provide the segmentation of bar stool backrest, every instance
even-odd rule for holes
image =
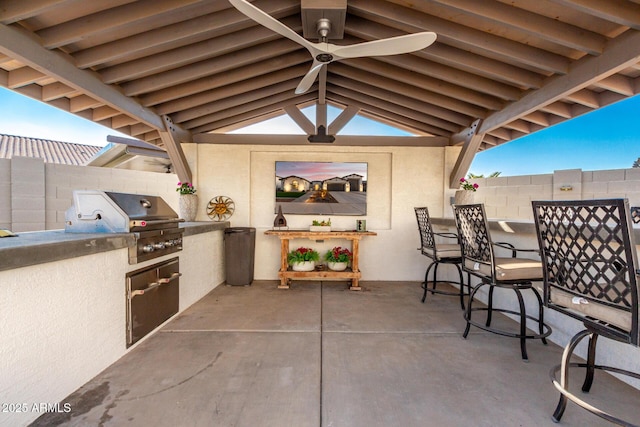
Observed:
[[[638,323],[638,263],[628,202],[625,198],[602,200],[560,201],[532,201],[537,235],[541,251],[544,279],[544,301],[546,306],[582,321],[587,328],[595,329],[599,334],[638,346],[640,342]]]
[[[489,231],[489,227],[483,204],[472,204],[468,205],[454,205],[454,216],[459,236],[464,270],[480,278],[490,278],[492,283],[495,283],[495,270],[493,267],[495,263],[492,240]]]
[[[436,248],[434,234],[430,219],[429,213],[427,207],[417,207],[414,208],[420,234],[421,242],[421,253],[430,258],[435,259]]]

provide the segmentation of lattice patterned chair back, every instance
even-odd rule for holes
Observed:
[[[466,338],[472,325],[484,330],[501,335],[520,339],[520,343],[522,359],[527,360],[526,340],[539,339],[546,345],[546,337],[550,335],[551,329],[544,321],[543,302],[539,292],[531,283],[542,280],[541,263],[535,259],[524,257],[516,257],[517,252],[537,252],[537,249],[517,249],[511,244],[492,241],[483,204],[468,204],[466,205],[454,205],[454,215],[460,241],[463,268],[466,272],[479,278],[480,282],[471,291],[467,308],[464,316],[467,323],[463,336]],[[493,294],[496,287],[513,290],[517,298],[518,310],[512,310],[506,307],[495,308],[493,302]],[[491,326],[493,311],[508,314],[518,315],[520,323],[517,331]],[[522,291],[533,292],[536,299],[537,316],[528,315]],[[489,289],[487,307],[479,307],[474,301],[474,297],[481,288]],[[496,257],[493,247],[498,247],[511,253],[511,257]],[[482,322],[472,318],[472,312],[486,312],[486,321]],[[534,333],[527,330],[527,320],[536,321],[538,330]]]
[[[538,237],[544,265],[545,303],[548,307],[575,318],[607,334],[637,346],[640,342],[638,334],[638,292],[636,272],[638,263],[637,254],[631,233],[632,229],[628,203],[622,199],[543,202],[533,202]]]
[[[455,220],[457,225],[461,248],[464,268],[469,273],[481,278],[489,278],[495,281],[495,275],[492,268],[494,257],[493,246],[489,232],[489,228],[483,204],[472,204],[455,206],[454,210]]]
[[[561,365],[556,366],[551,375],[554,385],[562,394],[553,417],[558,422],[562,416],[568,399],[603,418],[616,423],[622,420],[596,409],[568,391],[569,366],[579,366],[587,368],[583,391],[588,392],[592,384],[594,368],[608,370],[639,378],[640,374],[606,366],[595,365],[596,342],[599,335],[636,346],[640,343],[638,323],[638,268],[636,247],[633,240],[631,217],[627,199],[610,199],[604,200],[556,201],[532,201],[535,222],[544,268],[545,306],[577,319],[583,323],[586,329],[576,334],[566,346]],[[589,337],[587,364],[569,362],[573,352],[582,339]],[[561,381],[556,380],[557,371],[562,371]]]
[[[422,254],[435,260],[436,246],[434,234],[429,215],[428,208],[424,207],[414,208],[419,230],[421,242],[421,247],[420,249]]]
[[[423,292],[422,303],[426,300],[427,292],[449,295],[458,295],[462,309],[465,309],[464,298],[465,294],[464,287],[464,283],[460,266],[461,260],[460,246],[458,242],[458,236],[454,233],[435,232],[433,228],[427,207],[414,207],[421,241],[421,253],[432,260],[427,268],[423,284],[424,294]],[[441,289],[437,289],[437,270],[439,264],[450,264],[455,265],[459,276],[459,282],[447,282],[458,286],[458,291],[450,291]],[[448,239],[451,243],[438,243],[435,236]],[[433,280],[429,280],[429,273],[433,270]],[[470,288],[467,283],[467,290]]]

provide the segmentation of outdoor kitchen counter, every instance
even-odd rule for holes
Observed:
[[[103,252],[125,248],[135,244],[134,233],[68,233],[61,229],[55,230],[16,233],[17,237],[0,238],[0,271],[57,261]],[[230,226],[228,222],[189,222],[180,224],[180,228],[184,229],[184,237],[225,229]]]

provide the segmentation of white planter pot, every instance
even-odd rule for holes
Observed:
[[[296,271],[313,271],[315,268],[315,261],[303,261],[305,262],[293,263],[291,265],[293,270]]]
[[[457,190],[455,194],[455,199],[454,204],[459,205],[473,204],[474,202],[474,196],[475,192],[470,190]]]
[[[310,231],[315,232],[330,232],[331,230],[331,226],[310,226],[309,229]]]
[[[179,196],[179,214],[181,218],[188,222],[194,221],[196,217],[198,204],[198,196],[194,194],[184,194]]]
[[[347,262],[333,262],[329,261],[327,264],[329,269],[335,271],[342,271],[346,269],[348,264]]]

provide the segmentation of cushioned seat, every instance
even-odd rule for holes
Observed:
[[[613,308],[605,305],[591,302],[583,297],[579,297],[559,289],[555,289],[549,302],[554,305],[564,307],[566,310],[571,311],[574,316],[583,317],[587,316],[615,326],[624,330],[631,330],[632,326],[632,320],[628,313],[617,308]]]
[[[439,259],[448,258],[461,258],[461,252],[459,244],[440,244],[436,243],[436,247],[434,251],[432,248],[424,248],[425,252]]]

